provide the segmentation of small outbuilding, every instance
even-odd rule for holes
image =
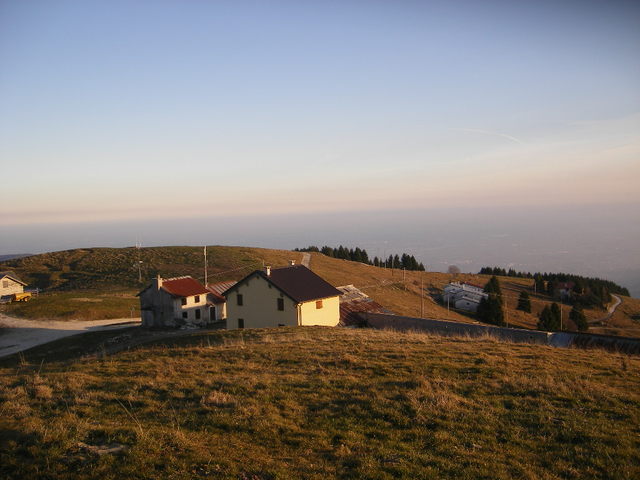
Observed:
[[[24,293],[24,287],[27,286],[27,283],[18,278],[13,272],[5,271],[0,273],[0,297],[10,297]]]
[[[284,268],[272,268],[267,266],[264,270],[256,270],[225,291],[223,295],[227,300],[227,329],[314,325],[335,326],[340,322],[340,309],[339,300],[341,292],[305,266],[301,265],[292,265]]]

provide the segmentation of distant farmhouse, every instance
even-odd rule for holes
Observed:
[[[213,316],[215,320],[215,305],[213,309],[208,297],[210,292],[207,288],[194,278],[187,276],[165,279],[159,275],[149,286],[137,294],[140,298],[142,323],[143,327],[173,327],[186,325],[203,326],[211,322],[211,310],[214,310]]]
[[[20,294],[24,293],[24,287],[28,284],[18,278],[13,272],[5,271],[0,273],[0,298],[9,297],[13,297]]]
[[[488,295],[484,292],[482,287],[468,283],[451,282],[444,287],[443,301],[455,308],[472,312],[476,312],[479,304],[482,298],[488,298]]]
[[[339,323],[340,317],[339,297],[343,293],[304,266],[291,262],[291,266],[280,268],[265,267],[265,270],[256,270],[222,293],[227,298],[227,329],[258,328],[286,326],[318,325],[335,326]]]
[[[555,285],[554,292],[554,296],[562,300],[567,300],[571,298],[573,290],[575,286],[575,282],[560,282]]]

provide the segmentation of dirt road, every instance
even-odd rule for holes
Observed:
[[[0,314],[0,358],[25,350],[29,348],[69,336],[92,331],[118,329],[140,325],[140,318],[129,318],[89,321],[42,321],[21,319]]]

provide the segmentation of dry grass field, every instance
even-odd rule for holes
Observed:
[[[78,351],[71,348],[70,338],[0,362],[0,478],[9,479],[227,478],[232,479],[383,479],[400,478],[511,479],[640,478],[640,358],[604,352],[501,343],[487,339],[444,338],[382,331],[320,328],[289,328],[268,330],[198,333],[145,345],[113,355],[101,355],[120,333],[98,332],[84,336]]]

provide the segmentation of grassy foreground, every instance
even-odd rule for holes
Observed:
[[[316,328],[195,333],[112,355],[76,358],[69,354],[68,340],[25,354],[22,360],[10,359],[0,366],[0,478],[238,478],[242,479],[337,478],[640,478],[640,359],[597,351],[567,350],[473,339],[452,339],[382,331]],[[100,332],[81,340],[86,345],[109,344],[118,332]]]

